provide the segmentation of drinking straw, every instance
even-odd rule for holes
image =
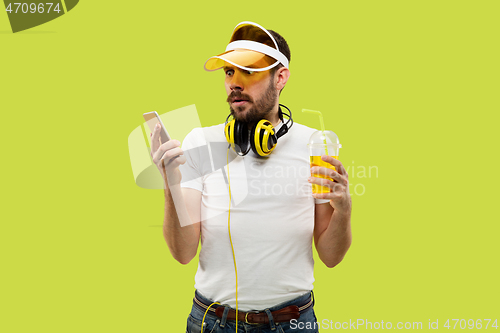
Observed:
[[[322,113],[319,111],[312,110],[308,109],[302,109],[302,112],[304,112],[316,114],[318,115],[320,120],[320,124],[323,136],[323,141],[325,145],[325,154],[328,155],[328,152],[326,138],[324,131],[325,133],[325,127],[324,125]]]

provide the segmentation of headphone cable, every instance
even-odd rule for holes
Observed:
[[[231,236],[230,224],[230,220],[231,198],[230,180],[229,165],[229,158],[228,160],[229,152],[229,148],[228,146],[227,153],[227,170],[228,176],[229,198],[228,219],[228,228],[229,238],[231,246],[232,252],[235,271],[235,276],[236,288],[235,292],[236,298],[236,333],[238,332],[238,279],[236,262],[235,257],[234,248]]]
[[[232,241],[230,227],[230,220],[231,198],[230,181],[229,168],[229,158],[228,160],[230,146],[232,145],[229,145],[227,149],[227,169],[228,175],[229,195],[229,199],[228,222],[228,228],[229,238],[231,246],[235,270],[236,282],[236,319],[236,333],[238,332],[238,283],[236,263],[233,244]],[[201,325],[201,333],[203,333],[204,323],[205,317],[211,306],[215,304],[221,304],[218,302],[214,302],[208,307],[204,314]]]

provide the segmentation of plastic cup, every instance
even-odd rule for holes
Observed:
[[[331,131],[315,131],[311,137],[308,145],[310,157],[310,167],[317,166],[324,167],[336,170],[334,166],[329,163],[322,160],[321,158],[324,154],[330,156],[338,160],[339,154],[339,148],[341,148],[341,144],[339,143],[337,135]],[[312,184],[312,193],[327,193],[331,192],[330,188],[328,187],[315,184]],[[333,181],[333,179],[323,174],[311,174],[315,177],[327,179]]]

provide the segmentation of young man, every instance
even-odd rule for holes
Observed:
[[[212,127],[194,129],[185,139],[181,150],[179,141],[173,140],[160,145],[158,127],[152,134],[152,156],[166,182],[165,203],[164,237],[174,258],[185,265],[195,257],[201,235],[201,246],[198,269],[195,279],[196,292],[191,313],[188,318],[187,332],[224,332],[317,332],[312,293],[313,273],[312,238],[321,260],[330,268],[340,263],[351,244],[351,201],[348,188],[348,174],[340,162],[329,156],[323,156],[323,160],[335,167],[337,171],[323,167],[310,168],[307,144],[314,129],[292,122],[285,108],[280,108],[279,97],[290,76],[289,64],[290,50],[283,37],[252,22],[241,22],[235,29],[225,53],[211,58],[205,64],[205,70],[224,69],[227,98],[233,119]],[[311,183],[330,187],[331,193],[312,194]],[[334,180],[311,177],[311,173],[325,175]]]

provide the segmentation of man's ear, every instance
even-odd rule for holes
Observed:
[[[280,91],[283,89],[287,82],[290,76],[290,71],[286,67],[282,67],[278,69],[276,73],[276,81],[277,81],[276,85],[276,89]]]

